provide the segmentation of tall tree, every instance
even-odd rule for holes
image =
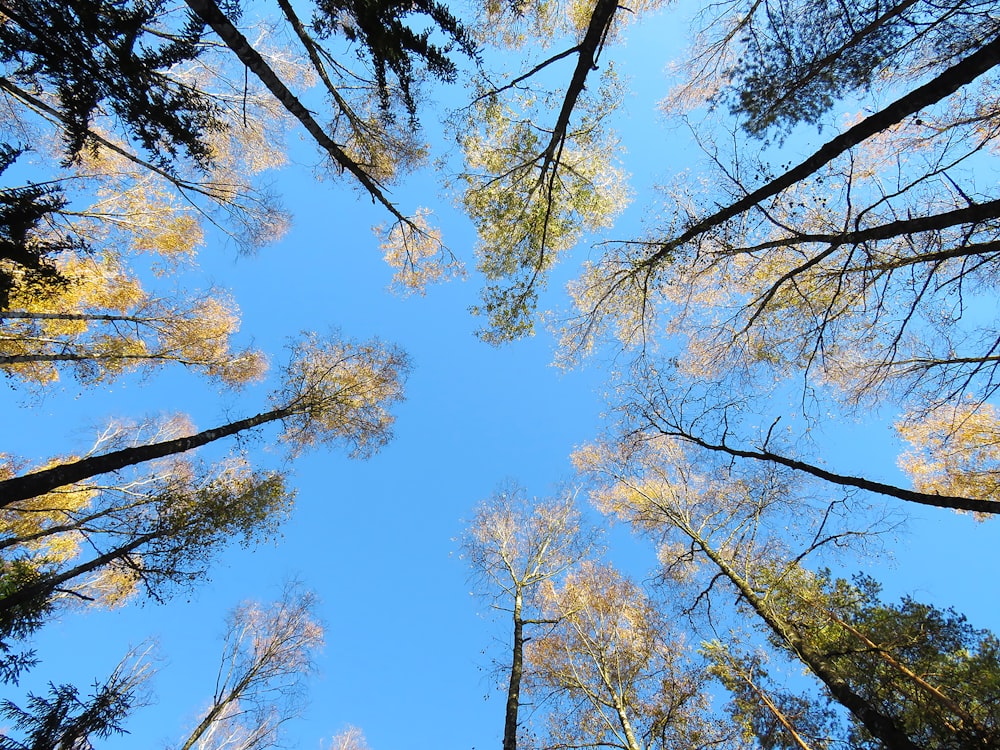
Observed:
[[[802,561],[830,544],[842,545],[869,532],[836,531],[831,513],[822,513],[813,528],[799,530],[801,549],[795,549],[795,534],[789,535],[791,506],[801,519],[807,506],[789,493],[787,484],[767,475],[736,477],[727,467],[722,474],[708,475],[688,465],[682,454],[663,440],[648,444],[625,460],[611,448],[593,448],[579,458],[596,479],[596,497],[601,506],[640,528],[661,544],[660,558],[672,575],[690,576],[692,570],[705,566],[707,582],[695,601],[704,602],[721,581],[737,593],[738,601],[786,656],[801,662],[823,684],[829,698],[848,709],[860,738],[873,738],[887,748],[943,747],[965,732],[964,746],[988,747],[995,742],[996,718],[980,704],[980,696],[993,693],[998,666],[995,637],[968,627],[961,618],[906,601],[901,607],[886,607],[875,599],[876,588],[869,580],[856,587],[804,569]],[[780,533],[774,528],[780,520],[786,527]]]
[[[169,363],[179,364],[236,387],[262,377],[266,360],[261,352],[251,349],[232,351],[229,343],[239,324],[236,307],[228,295],[216,289],[187,298],[180,297],[156,298],[144,293],[137,281],[112,264],[85,261],[59,269],[69,283],[53,294],[15,294],[10,309],[0,314],[0,370],[31,384],[42,384],[58,379],[60,368],[70,368],[79,380],[87,384],[107,382],[135,369],[147,370]]]
[[[177,587],[189,586],[202,578],[212,558],[226,545],[237,539],[246,544],[272,535],[287,513],[291,498],[279,473],[253,472],[237,462],[204,470],[183,461],[174,461],[154,476],[110,487],[79,486],[4,507],[0,536],[0,637],[4,642],[21,641],[57,608],[83,601],[113,606],[140,588],[153,600],[163,600]]]
[[[304,707],[304,682],[314,670],[314,656],[323,644],[323,629],[316,619],[316,597],[296,583],[288,583],[277,601],[265,606],[255,602],[246,602],[233,609],[228,618],[223,650],[211,704],[198,723],[178,748],[182,750],[218,748],[249,750],[280,746],[280,730],[283,724],[298,715]]]
[[[665,612],[635,584],[610,567],[587,562],[567,575],[562,585],[549,585],[545,611],[554,624],[528,645],[532,687],[544,697],[549,733],[537,741],[541,747],[612,747],[624,750],[668,750],[672,748],[720,748],[730,746],[727,728],[714,729],[715,721],[708,713],[707,673],[698,665],[687,663],[679,634],[670,624]]]
[[[701,70],[719,85],[693,84],[692,91],[731,101],[739,113],[752,105],[751,120],[727,119],[719,107],[696,130],[711,163],[707,190],[681,180],[667,193],[666,224],[646,239],[609,243],[572,289],[578,314],[563,329],[569,360],[606,335],[632,349],[647,365],[636,370],[642,400],[655,391],[658,418],[668,414],[666,431],[738,456],[778,462],[829,481],[935,505],[991,513],[997,508],[992,498],[967,485],[971,493],[934,500],[934,495],[823,467],[808,456],[782,454],[748,426],[779,407],[770,398],[784,388],[798,387],[805,418],[817,420],[833,408],[859,413],[887,403],[898,415],[900,429],[916,435],[925,419],[941,425],[967,402],[986,417],[997,387],[996,322],[978,312],[993,288],[999,197],[973,178],[978,167],[990,163],[999,113],[991,89],[1000,53],[995,24],[981,4],[845,4],[836,21],[827,23],[833,4],[777,2],[727,5],[732,14],[711,26]],[[743,123],[755,134],[778,135],[781,126],[823,117],[838,97],[868,89],[872,108],[803,159],[772,165],[782,152],[738,133]],[[791,78],[773,75],[785,63],[794,68]],[[880,64],[893,68],[893,76],[877,76]],[[828,34],[811,35],[825,23]]]
[[[837,722],[835,713],[818,700],[802,694],[784,690],[770,683],[769,674],[765,666],[766,654],[759,653],[749,654],[739,653],[735,647],[717,639],[703,645],[702,650],[711,662],[709,670],[732,695],[729,707],[735,725],[742,728],[742,733],[747,742],[755,736],[762,746],[771,750],[778,748],[793,750],[823,750],[836,746],[843,735]]]
[[[388,442],[394,418],[388,409],[402,399],[402,386],[409,367],[406,357],[399,350],[376,341],[355,343],[332,336],[324,339],[312,334],[293,347],[279,387],[272,395],[273,409],[192,434],[119,449],[54,465],[0,481],[0,508],[59,488],[131,466],[181,453],[278,421],[283,424],[279,439],[293,456],[316,445],[343,445],[354,456],[367,456]]]
[[[489,282],[483,293],[482,304],[473,310],[486,319],[480,336],[495,344],[532,333],[538,294],[558,257],[580,240],[583,232],[607,226],[628,201],[622,171],[615,165],[617,141],[604,122],[617,109],[621,92],[612,68],[608,67],[600,86],[588,85],[607,42],[625,22],[615,0],[597,0],[591,7],[562,3],[485,3],[481,33],[510,46],[521,46],[523,26],[535,25],[533,39],[544,50],[556,30],[570,33],[573,45],[521,71],[503,74],[508,80],[500,86],[485,76],[471,105],[457,121],[456,130],[467,163],[455,181],[462,189],[462,204],[479,231],[479,269]],[[575,62],[561,93],[542,93],[546,84],[531,85],[565,58]],[[634,11],[642,12],[656,3],[641,3]]]
[[[528,638],[524,628],[553,622],[541,612],[540,590],[543,584],[559,578],[593,551],[596,532],[586,527],[572,495],[551,499],[531,499],[522,488],[514,486],[503,489],[479,505],[463,539],[463,553],[471,565],[474,578],[480,587],[479,593],[492,599],[496,608],[510,613],[512,629],[510,670],[506,695],[503,750],[516,750],[518,741],[519,711],[522,703],[521,692],[525,674],[524,648]]]

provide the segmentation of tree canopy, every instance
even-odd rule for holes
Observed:
[[[396,290],[428,292],[428,283],[463,276],[477,288],[465,305],[496,360],[518,357],[525,336],[552,335],[557,365],[603,379],[598,434],[574,435],[573,475],[541,500],[511,479],[473,510],[459,546],[478,595],[502,623],[491,680],[505,696],[494,734],[505,750],[731,748],[990,748],[1000,745],[1000,650],[996,636],[901,574],[907,592],[889,596],[867,568],[889,555],[911,510],[988,525],[1000,510],[997,295],[1000,15],[983,0],[728,0],[718,3],[490,0],[468,6],[431,0],[0,0],[0,370],[26,416],[76,400],[113,412],[82,450],[48,435],[44,453],[17,444],[24,422],[10,423],[0,463],[0,680],[11,687],[33,678],[44,658],[32,644],[50,626],[141,600],[159,605],[206,582],[217,560],[253,569],[234,547],[275,541],[298,503],[323,541],[289,554],[337,590],[336,617],[363,623],[373,605],[397,608],[385,652],[427,621],[449,633],[450,610],[402,612],[413,579],[422,593],[441,584],[424,558],[437,539],[412,520],[450,510],[469,454],[431,453],[446,430],[486,457],[477,486],[522,470],[506,458],[570,414],[536,415],[528,405],[541,376],[518,371],[500,385],[467,376],[474,350],[446,340],[415,362],[433,375],[436,403],[401,407],[412,359],[370,326],[427,342],[446,326],[415,313],[374,311],[358,271],[367,256],[354,225],[371,224]],[[214,692],[176,735],[186,748],[277,746],[285,723],[300,715],[323,637],[318,598],[290,585],[276,605],[241,604],[230,614]],[[143,698],[144,669],[124,662],[88,693],[60,677],[1,704],[0,748],[82,748],[120,733]],[[676,62],[659,80],[660,141],[631,107],[629,34],[650,22],[677,23],[693,12],[690,50],[657,50]],[[509,445],[447,388],[460,380],[496,411],[514,393],[522,432]],[[424,701],[443,655],[428,643],[409,646],[425,663],[400,659],[400,682],[413,678]],[[286,275],[245,295],[244,272],[271,252]],[[297,236],[292,218],[322,194],[322,232]],[[398,420],[434,408],[432,427],[407,427],[408,444],[387,448]],[[367,748],[363,732],[348,724],[329,747]],[[377,461],[359,482],[337,456]],[[323,182],[353,189],[355,202],[333,202]],[[342,673],[337,680],[364,695],[366,675]],[[407,550],[382,532],[410,524]],[[284,168],[315,181],[288,190]],[[851,466],[839,441],[869,453]],[[396,469],[402,453],[423,456],[421,465]],[[296,466],[324,476],[299,487]],[[218,262],[233,249],[241,266]]]

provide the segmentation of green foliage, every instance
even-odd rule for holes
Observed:
[[[448,54],[455,44],[468,57],[476,57],[476,47],[471,35],[446,6],[434,0],[317,0],[317,10],[313,20],[314,31],[322,38],[341,33],[348,41],[359,42],[373,65],[383,118],[391,121],[393,93],[396,85],[409,119],[414,123],[417,105],[414,88],[419,76],[414,63],[422,64],[431,75],[443,81],[452,82],[456,77],[457,67]],[[432,25],[422,31],[416,31],[406,21],[415,14],[429,17]],[[443,47],[431,42],[432,32],[443,34],[448,41]],[[395,78],[394,84],[389,78],[390,73]]]
[[[241,462],[201,471],[179,460],[168,466],[162,474],[99,492],[84,506],[73,510],[68,502],[49,510],[42,520],[42,510],[27,503],[6,508],[4,535],[0,540],[0,640],[22,641],[47,620],[53,610],[67,601],[93,601],[110,607],[120,604],[141,588],[154,601],[163,601],[174,589],[187,587],[201,580],[216,552],[236,540],[246,545],[271,535],[285,518],[292,499],[281,474],[249,471]],[[20,655],[3,656],[4,672],[16,679]],[[39,528],[18,532],[17,519],[23,513]],[[10,651],[6,643],[0,643],[1,656]]]
[[[472,311],[488,320],[480,336],[490,343],[501,343],[532,334],[538,297],[548,274],[561,255],[576,244],[585,232],[608,226],[629,200],[622,171],[615,165],[616,140],[603,125],[604,115],[615,108],[619,93],[613,71],[605,71],[605,86],[578,104],[579,123],[557,138],[538,124],[544,104],[524,96],[515,109],[500,102],[497,96],[484,97],[471,111],[461,140],[467,163],[466,172],[460,176],[466,187],[461,202],[479,233],[478,268],[490,282],[482,292],[482,304]]]
[[[220,127],[214,103],[197,90],[170,77],[170,68],[198,57],[203,26],[191,17],[181,30],[169,35],[149,33],[166,5],[165,0],[134,0],[111,3],[100,0],[34,0],[11,7],[9,3],[0,4],[6,22],[0,24],[0,59],[6,78],[25,88],[51,93],[57,100],[68,162],[75,160],[88,143],[92,123],[97,113],[107,108],[161,167],[168,167],[181,149],[198,164],[207,165],[211,152],[203,136]]]
[[[0,713],[7,718],[22,735],[20,741],[5,733],[0,736],[0,750],[69,750],[73,748],[91,748],[90,737],[106,738],[116,734],[125,733],[122,723],[131,710],[136,698],[137,684],[116,672],[105,684],[95,684],[93,695],[81,700],[78,688],[68,684],[56,685],[50,683],[48,697],[29,693],[27,708],[23,709],[7,699],[0,706]]]
[[[38,663],[33,651],[13,651],[12,642],[22,640],[44,624],[51,605],[49,598],[45,596],[37,596],[15,607],[0,610],[0,682],[16,684],[21,673]],[[0,599],[5,598],[8,594],[37,582],[40,577],[40,573],[36,566],[25,560],[16,560],[8,561],[0,560]]]
[[[763,750],[802,750],[801,739],[815,750],[824,750],[832,744],[828,740],[837,733],[836,714],[829,705],[823,705],[813,697],[784,690],[773,685],[759,655],[736,654],[719,640],[703,644],[701,651],[710,660],[708,671],[730,692],[731,700],[727,707],[737,726],[742,728],[743,740],[748,743],[754,737]]]
[[[898,604],[884,604],[878,598],[880,587],[871,577],[857,576],[853,582],[831,578],[827,571],[817,576],[804,571],[776,587],[771,597],[783,620],[791,626],[809,651],[825,661],[858,695],[884,715],[891,717],[912,742],[923,748],[994,747],[1000,740],[1000,640],[991,632],[973,628],[963,615],[905,598]],[[882,747],[853,718],[849,740],[854,747]]]

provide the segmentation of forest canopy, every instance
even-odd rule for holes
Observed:
[[[89,622],[126,622],[140,602],[181,614],[228,564],[250,595],[232,595],[214,694],[174,733],[186,748],[280,747],[304,708],[326,627],[357,629],[330,642],[341,656],[397,652],[398,680],[422,685],[409,709],[427,719],[433,669],[409,659],[444,660],[454,594],[428,559],[449,538],[499,634],[487,683],[505,696],[485,733],[505,750],[585,748],[988,748],[1000,745],[1000,648],[995,635],[903,572],[879,578],[911,518],[932,517],[969,537],[993,533],[1000,506],[1000,336],[996,323],[1000,21],[995,3],[972,0],[728,0],[722,3],[484,2],[468,5],[422,0],[0,0],[0,366],[8,386],[0,469],[0,679],[16,695],[1,704],[0,748],[89,747],[123,733],[147,701],[148,659],[133,652],[85,687],[55,673],[38,643]],[[284,582],[280,599],[266,606],[253,556],[304,565],[306,584]],[[655,81],[656,116],[634,108],[636,68]],[[366,736],[347,718],[327,747],[363,750]],[[553,387],[531,353],[539,339],[566,379]],[[366,672],[339,671],[343,700],[362,700]],[[992,596],[953,560],[926,561]],[[280,541],[298,523],[311,528],[311,544]],[[553,484],[536,497],[522,473]],[[660,42],[632,49],[649,29]],[[563,421],[576,432],[549,440]]]

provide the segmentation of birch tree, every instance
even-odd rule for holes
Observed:
[[[787,484],[746,476],[737,482],[728,469],[715,477],[691,466],[670,444],[658,439],[625,459],[613,449],[594,448],[580,455],[581,464],[596,477],[595,498],[606,510],[633,524],[658,542],[665,576],[693,581],[697,571],[705,570],[695,604],[708,604],[718,583],[736,593],[740,609],[755,620],[779,652],[805,666],[822,684],[828,698],[849,710],[855,736],[890,749],[945,746],[960,734],[971,747],[993,744],[996,718],[978,702],[981,692],[989,693],[998,666],[994,635],[966,627],[963,619],[907,600],[898,608],[877,602],[877,586],[865,579],[854,585],[804,568],[804,561],[827,547],[864,539],[873,530],[852,531],[849,525],[838,532],[830,512],[816,516],[811,529],[790,526],[790,509],[801,519],[808,510],[800,498],[790,498]],[[953,637],[964,642],[957,650],[950,644]]]
[[[978,175],[995,163],[997,111],[993,84],[1000,55],[996,20],[987,6],[971,0],[932,6],[921,2],[776,2],[716,4],[695,17],[698,38],[679,90],[670,93],[665,109],[688,125],[705,156],[692,175],[677,174],[647,212],[663,218],[645,236],[604,238],[570,287],[573,310],[555,316],[563,342],[562,361],[570,366],[598,346],[624,350],[636,359],[637,390],[669,401],[670,433],[722,449],[734,457],[782,463],[828,481],[911,500],[988,514],[996,509],[990,494],[968,486],[940,501],[917,487],[891,487],[875,468],[859,478],[804,453],[782,453],[751,425],[799,415],[811,427],[832,411],[859,417],[884,406],[893,412],[901,433],[917,436],[925,423],[952,424],[956,441],[933,456],[923,447],[929,464],[938,464],[961,445],[955,412],[988,414],[996,391],[996,326],[988,307],[993,295],[998,196]],[[515,299],[523,287],[520,270],[500,269],[499,287]],[[799,407],[786,407],[772,399],[794,388],[801,396]],[[793,131],[802,156],[785,155],[783,139]],[[822,126],[818,140],[803,125]],[[841,114],[860,105],[863,115]]]
[[[547,499],[532,499],[520,488],[515,486],[501,490],[479,505],[463,539],[463,554],[469,561],[480,594],[493,600],[496,608],[510,614],[512,628],[510,669],[506,695],[503,746],[504,750],[517,750],[522,685],[525,677],[525,645],[529,639],[525,629],[552,622],[542,611],[539,597],[543,584],[559,578],[591,553],[595,543],[595,533],[586,526],[572,496]]]
[[[726,728],[714,728],[715,720],[708,712],[707,672],[688,661],[680,634],[672,627],[665,612],[635,583],[608,566],[586,562],[568,574],[561,585],[549,585],[544,612],[555,623],[529,644],[530,680],[535,691],[546,697],[547,732],[538,743],[541,747],[613,747],[628,750],[729,747]]]
[[[345,341],[334,335],[326,338],[310,335],[293,347],[279,387],[271,394],[272,408],[254,415],[191,434],[118,449],[61,463],[0,481],[0,507],[38,496],[65,486],[142,463],[176,455],[275,422],[281,422],[282,428],[278,438],[292,456],[317,445],[342,445],[354,456],[368,456],[388,441],[394,419],[389,409],[402,398],[402,386],[409,367],[407,359],[399,350],[378,341],[359,343]]]
[[[305,681],[315,671],[314,658],[323,644],[323,629],[316,619],[316,597],[296,584],[287,584],[278,600],[268,605],[248,601],[235,608],[228,617],[224,645],[210,706],[197,724],[179,746],[180,750],[224,748],[235,750],[251,750],[279,746],[282,725],[299,714],[304,706]]]
[[[238,310],[228,294],[216,289],[188,297],[154,297],[145,293],[137,281],[114,264],[83,261],[71,265],[63,263],[60,271],[69,283],[55,294],[14,295],[8,310],[0,314],[0,367],[8,374],[35,386],[58,380],[60,370],[68,370],[85,384],[105,383],[137,370],[147,372],[167,364],[178,364],[234,387],[262,378],[267,362],[262,352],[251,348],[233,352],[230,343],[239,326]]]
[[[460,186],[462,206],[477,226],[479,269],[489,282],[475,311],[486,319],[480,336],[495,344],[532,333],[538,295],[553,264],[588,231],[608,226],[628,201],[623,172],[616,166],[617,140],[604,123],[620,102],[620,87],[610,65],[598,86],[591,81],[607,41],[623,23],[621,6],[610,0],[599,0],[593,4],[553,3],[525,3],[513,8],[497,2],[484,4],[482,33],[510,47],[521,47],[527,35],[542,49],[566,31],[575,44],[521,71],[504,72],[505,84],[495,84],[488,78],[481,82],[472,103],[455,122],[466,164],[454,182]],[[567,81],[551,92],[545,75],[563,60],[575,61]],[[656,4],[644,2],[632,10],[640,13]]]

